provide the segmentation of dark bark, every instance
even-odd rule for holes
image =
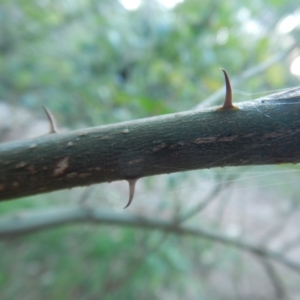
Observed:
[[[125,179],[131,179],[160,174],[215,167],[291,163],[298,163],[300,159],[300,87],[284,93],[274,95],[261,99],[237,104],[240,110],[229,110],[219,111],[216,107],[200,111],[192,111],[161,116],[105,126],[84,129],[67,133],[57,133],[22,141],[4,144],[0,145],[0,200],[4,200],[19,197],[79,186]]]

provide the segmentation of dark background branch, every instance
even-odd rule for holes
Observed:
[[[0,224],[0,238],[5,239],[36,232],[47,229],[72,223],[89,223],[124,226],[148,229],[158,229],[167,233],[173,233],[179,235],[188,235],[203,238],[240,249],[263,258],[268,258],[284,265],[294,271],[300,272],[300,264],[285,257],[279,252],[270,250],[262,246],[247,242],[237,238],[233,238],[224,234],[199,227],[196,228],[162,220],[145,218],[145,217],[106,212],[101,209],[96,209],[92,207],[84,206],[74,206],[72,207],[62,207],[50,209],[42,211],[32,212],[24,212],[20,214],[11,215],[1,219]]]

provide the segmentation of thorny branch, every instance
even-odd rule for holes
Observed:
[[[226,101],[221,108],[215,107],[201,111],[186,112],[144,119],[65,133],[57,133],[22,141],[0,145],[0,200],[4,200],[96,183],[126,180],[130,183],[131,191],[128,204],[132,201],[135,182],[138,178],[161,174],[216,167],[292,163],[300,162],[299,142],[300,136],[300,88],[296,88],[260,99],[239,104],[237,109],[232,105],[227,81]]]

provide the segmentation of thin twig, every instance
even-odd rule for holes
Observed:
[[[287,300],[287,293],[284,284],[281,279],[276,270],[270,261],[265,257],[260,257],[260,259],[261,263],[265,270],[265,271],[269,278],[272,284],[275,291],[276,297],[277,300]]]
[[[224,192],[224,190],[229,188],[235,181],[234,178],[237,176],[232,176],[230,175],[225,177],[223,182],[219,183],[216,184],[216,185],[209,195],[208,195],[199,203],[194,207],[185,213],[179,218],[179,222],[183,222],[189,219],[198,214],[208,206],[221,192]]]
[[[228,187],[231,183],[232,182],[228,181],[228,185],[225,186],[225,183],[218,183],[210,193],[199,203],[194,206],[196,207],[194,207],[185,213],[179,218],[179,222],[184,222],[189,219],[196,215],[206,208],[220,193],[220,192],[224,191],[224,189]]]
[[[291,251],[296,248],[300,247],[300,236],[297,237],[293,240],[287,243],[281,248],[281,252],[284,253],[290,252]]]
[[[281,233],[283,232],[294,213],[298,211],[296,208],[300,205],[297,203],[295,203],[295,205],[289,209],[289,211],[283,215],[277,223],[260,238],[261,241],[266,245],[270,243],[273,240]]]

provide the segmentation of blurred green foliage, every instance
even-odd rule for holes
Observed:
[[[156,1],[144,0],[136,11],[127,11],[118,1],[104,0],[38,0],[32,1],[0,0],[0,100],[38,112],[42,104],[48,106],[64,126],[72,128],[99,125],[191,109],[223,85],[223,77],[218,67],[224,67],[232,77],[237,77],[245,70],[259,66],[274,55],[286,50],[289,45],[299,40],[299,29],[283,34],[278,31],[278,24],[288,15],[293,13],[299,4],[293,0],[245,1],[187,0],[172,9],[167,9]],[[151,234],[135,229],[79,226],[56,229],[1,243],[0,276],[0,299],[182,299],[185,295],[189,299],[224,299],[217,289],[214,293],[205,291],[203,278],[209,273],[209,265],[215,262],[208,256],[214,244],[208,242],[172,236],[164,236],[156,231]],[[297,78],[290,74],[289,65],[293,57],[291,53],[287,58],[275,62],[272,67],[233,87],[248,92],[260,92],[298,85]],[[1,214],[18,209],[37,207],[41,200],[31,198],[0,205]],[[226,258],[231,262],[236,261],[237,254],[228,250],[231,254]],[[171,176],[169,186],[176,186]],[[238,96],[243,100],[249,100],[244,96]],[[221,263],[214,268],[223,268]]]
[[[223,84],[223,78],[219,71],[220,66],[224,68],[233,76],[251,67],[261,64],[275,53],[282,51],[287,47],[288,41],[284,42],[284,38],[275,27],[285,15],[292,12],[297,5],[292,1],[202,1],[188,0],[171,10],[164,9],[155,1],[144,1],[137,11],[126,11],[118,1],[49,1],[45,0],[35,1],[2,0],[0,4],[0,98],[20,106],[26,106],[32,110],[40,110],[40,104],[44,104],[57,114],[60,120],[69,127],[74,127],[78,124],[97,125],[141,117],[191,109]],[[278,61],[271,70],[249,79],[252,92],[287,87],[295,82],[284,61]],[[247,92],[247,82],[241,88]]]

